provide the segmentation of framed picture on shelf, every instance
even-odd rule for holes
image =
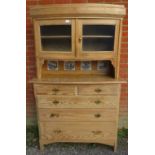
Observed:
[[[81,61],[81,70],[84,71],[89,71],[93,68],[92,67],[91,61]]]
[[[64,61],[64,70],[71,71],[75,71],[75,61]]]
[[[57,71],[58,69],[58,61],[54,61],[48,60],[47,63],[47,69],[50,70]]]

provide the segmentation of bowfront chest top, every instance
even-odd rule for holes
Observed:
[[[44,145],[55,142],[76,142],[101,143],[113,146],[115,151],[117,147],[117,135],[119,108],[120,87],[123,82],[119,80],[119,67],[120,49],[122,22],[126,10],[123,5],[99,4],[86,4],[78,4],[34,6],[29,10],[32,17],[34,26],[35,46],[37,73],[37,78],[32,80],[33,84],[37,108],[38,121],[40,141],[40,148],[43,149]]]

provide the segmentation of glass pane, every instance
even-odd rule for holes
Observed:
[[[52,36],[57,35],[55,36],[59,35],[60,36],[64,35],[67,36],[65,35],[71,36],[71,25],[47,25],[43,26],[40,26],[41,34],[41,36]]]
[[[66,51],[71,51],[71,39],[67,38],[51,38],[47,39],[42,39],[41,44],[42,42],[42,50],[45,51],[63,51],[61,52]]]
[[[83,25],[83,35],[110,35],[114,36],[115,28],[115,26],[113,25]]]
[[[82,45],[83,51],[91,52],[92,51],[113,51],[114,49],[114,44],[115,30],[115,26],[113,25],[83,25],[83,38]]]
[[[41,40],[42,50],[45,51],[57,51],[61,52],[65,51],[67,52],[71,51],[71,25],[46,25],[44,26],[40,26]]]
[[[91,51],[89,52],[94,51],[113,51],[113,46],[114,42],[113,39],[97,38],[83,38],[83,50],[86,51]]]

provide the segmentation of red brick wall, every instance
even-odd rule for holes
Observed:
[[[33,92],[32,84],[28,83],[29,80],[35,77],[36,73],[34,47],[34,43],[33,28],[32,21],[29,14],[29,7],[34,5],[43,4],[41,5],[47,4],[66,3],[96,3],[102,2],[103,3],[121,4],[125,5],[126,8],[128,8],[128,0],[27,0],[26,3],[26,12],[27,10],[26,17],[26,39],[27,43],[26,50],[26,63],[27,69],[26,67],[26,72],[27,78],[26,76],[27,82],[26,96],[27,110],[27,122],[28,124],[33,123],[36,117],[35,102]],[[128,76],[128,15],[126,15],[123,22],[123,30],[122,37],[121,50],[120,69],[120,78],[123,79],[127,80]],[[128,101],[128,85],[123,83],[122,87],[120,103],[120,127],[124,126],[127,127],[127,121]]]

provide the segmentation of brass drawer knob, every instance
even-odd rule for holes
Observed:
[[[60,90],[56,88],[53,88],[52,91],[57,92]]]
[[[101,134],[103,132],[101,131],[92,131],[93,134]]]
[[[94,90],[96,93],[100,93],[102,90],[98,88]]]
[[[57,134],[61,133],[63,131],[59,130],[54,130],[53,132]]]
[[[97,118],[101,117],[101,114],[95,114],[94,116]]]
[[[59,114],[51,113],[50,117],[59,117]]]
[[[53,104],[57,105],[58,103],[59,105],[59,101],[55,100],[54,99]]]
[[[99,100],[94,101],[96,104],[100,104],[102,102]]]

